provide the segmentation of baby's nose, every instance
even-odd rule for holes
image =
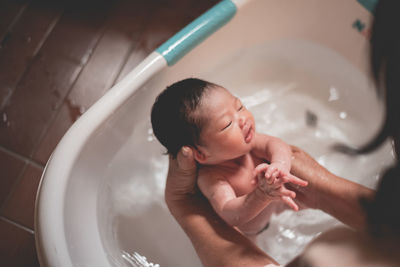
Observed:
[[[245,124],[245,117],[244,116],[240,116],[239,119],[239,125],[242,129]]]

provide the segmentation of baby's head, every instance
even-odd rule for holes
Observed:
[[[189,146],[194,147],[199,143],[200,133],[205,120],[198,113],[199,108],[202,98],[211,89],[220,86],[203,80],[193,78],[189,78],[175,83],[167,87],[156,99],[153,105],[151,115],[151,121],[154,134],[163,146],[167,148],[167,153],[175,157],[180,149],[184,146]]]
[[[253,138],[255,134],[255,125],[253,116],[242,104],[238,98],[234,96],[227,90],[219,85],[198,79],[190,78],[175,83],[165,89],[157,98],[153,106],[151,114],[151,120],[154,134],[170,155],[175,157],[179,151],[183,146],[188,146],[192,148],[194,153],[195,158],[199,163],[206,164],[215,164],[238,157],[250,151]]]

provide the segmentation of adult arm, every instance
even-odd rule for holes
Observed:
[[[262,266],[276,262],[262,251],[253,243],[232,227],[227,224],[214,212],[207,199],[203,197],[196,187],[196,167],[193,158],[192,152],[190,148],[184,147],[178,155],[177,159],[170,158],[169,168],[165,193],[165,199],[168,207],[171,213],[190,239],[198,255],[204,266]]]
[[[306,153],[302,150],[296,147],[292,146],[292,162],[291,173],[296,176],[304,180],[308,181],[308,186],[304,187],[295,187],[291,188],[296,192],[296,201],[309,208],[319,209],[331,215],[342,222],[356,229],[366,229],[365,213],[360,203],[360,198],[374,198],[375,191],[361,185],[335,175],[323,167]]]

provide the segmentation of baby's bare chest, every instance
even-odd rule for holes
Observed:
[[[223,175],[234,190],[237,196],[241,196],[249,193],[253,191],[257,186],[257,178],[254,174],[254,170],[257,165],[263,162],[263,161],[257,158],[251,157],[245,164],[235,167],[230,168],[232,169],[226,169],[222,170],[225,172]]]

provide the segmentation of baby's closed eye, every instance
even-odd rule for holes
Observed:
[[[232,123],[232,121],[230,121],[220,130],[222,131],[228,128]]]

